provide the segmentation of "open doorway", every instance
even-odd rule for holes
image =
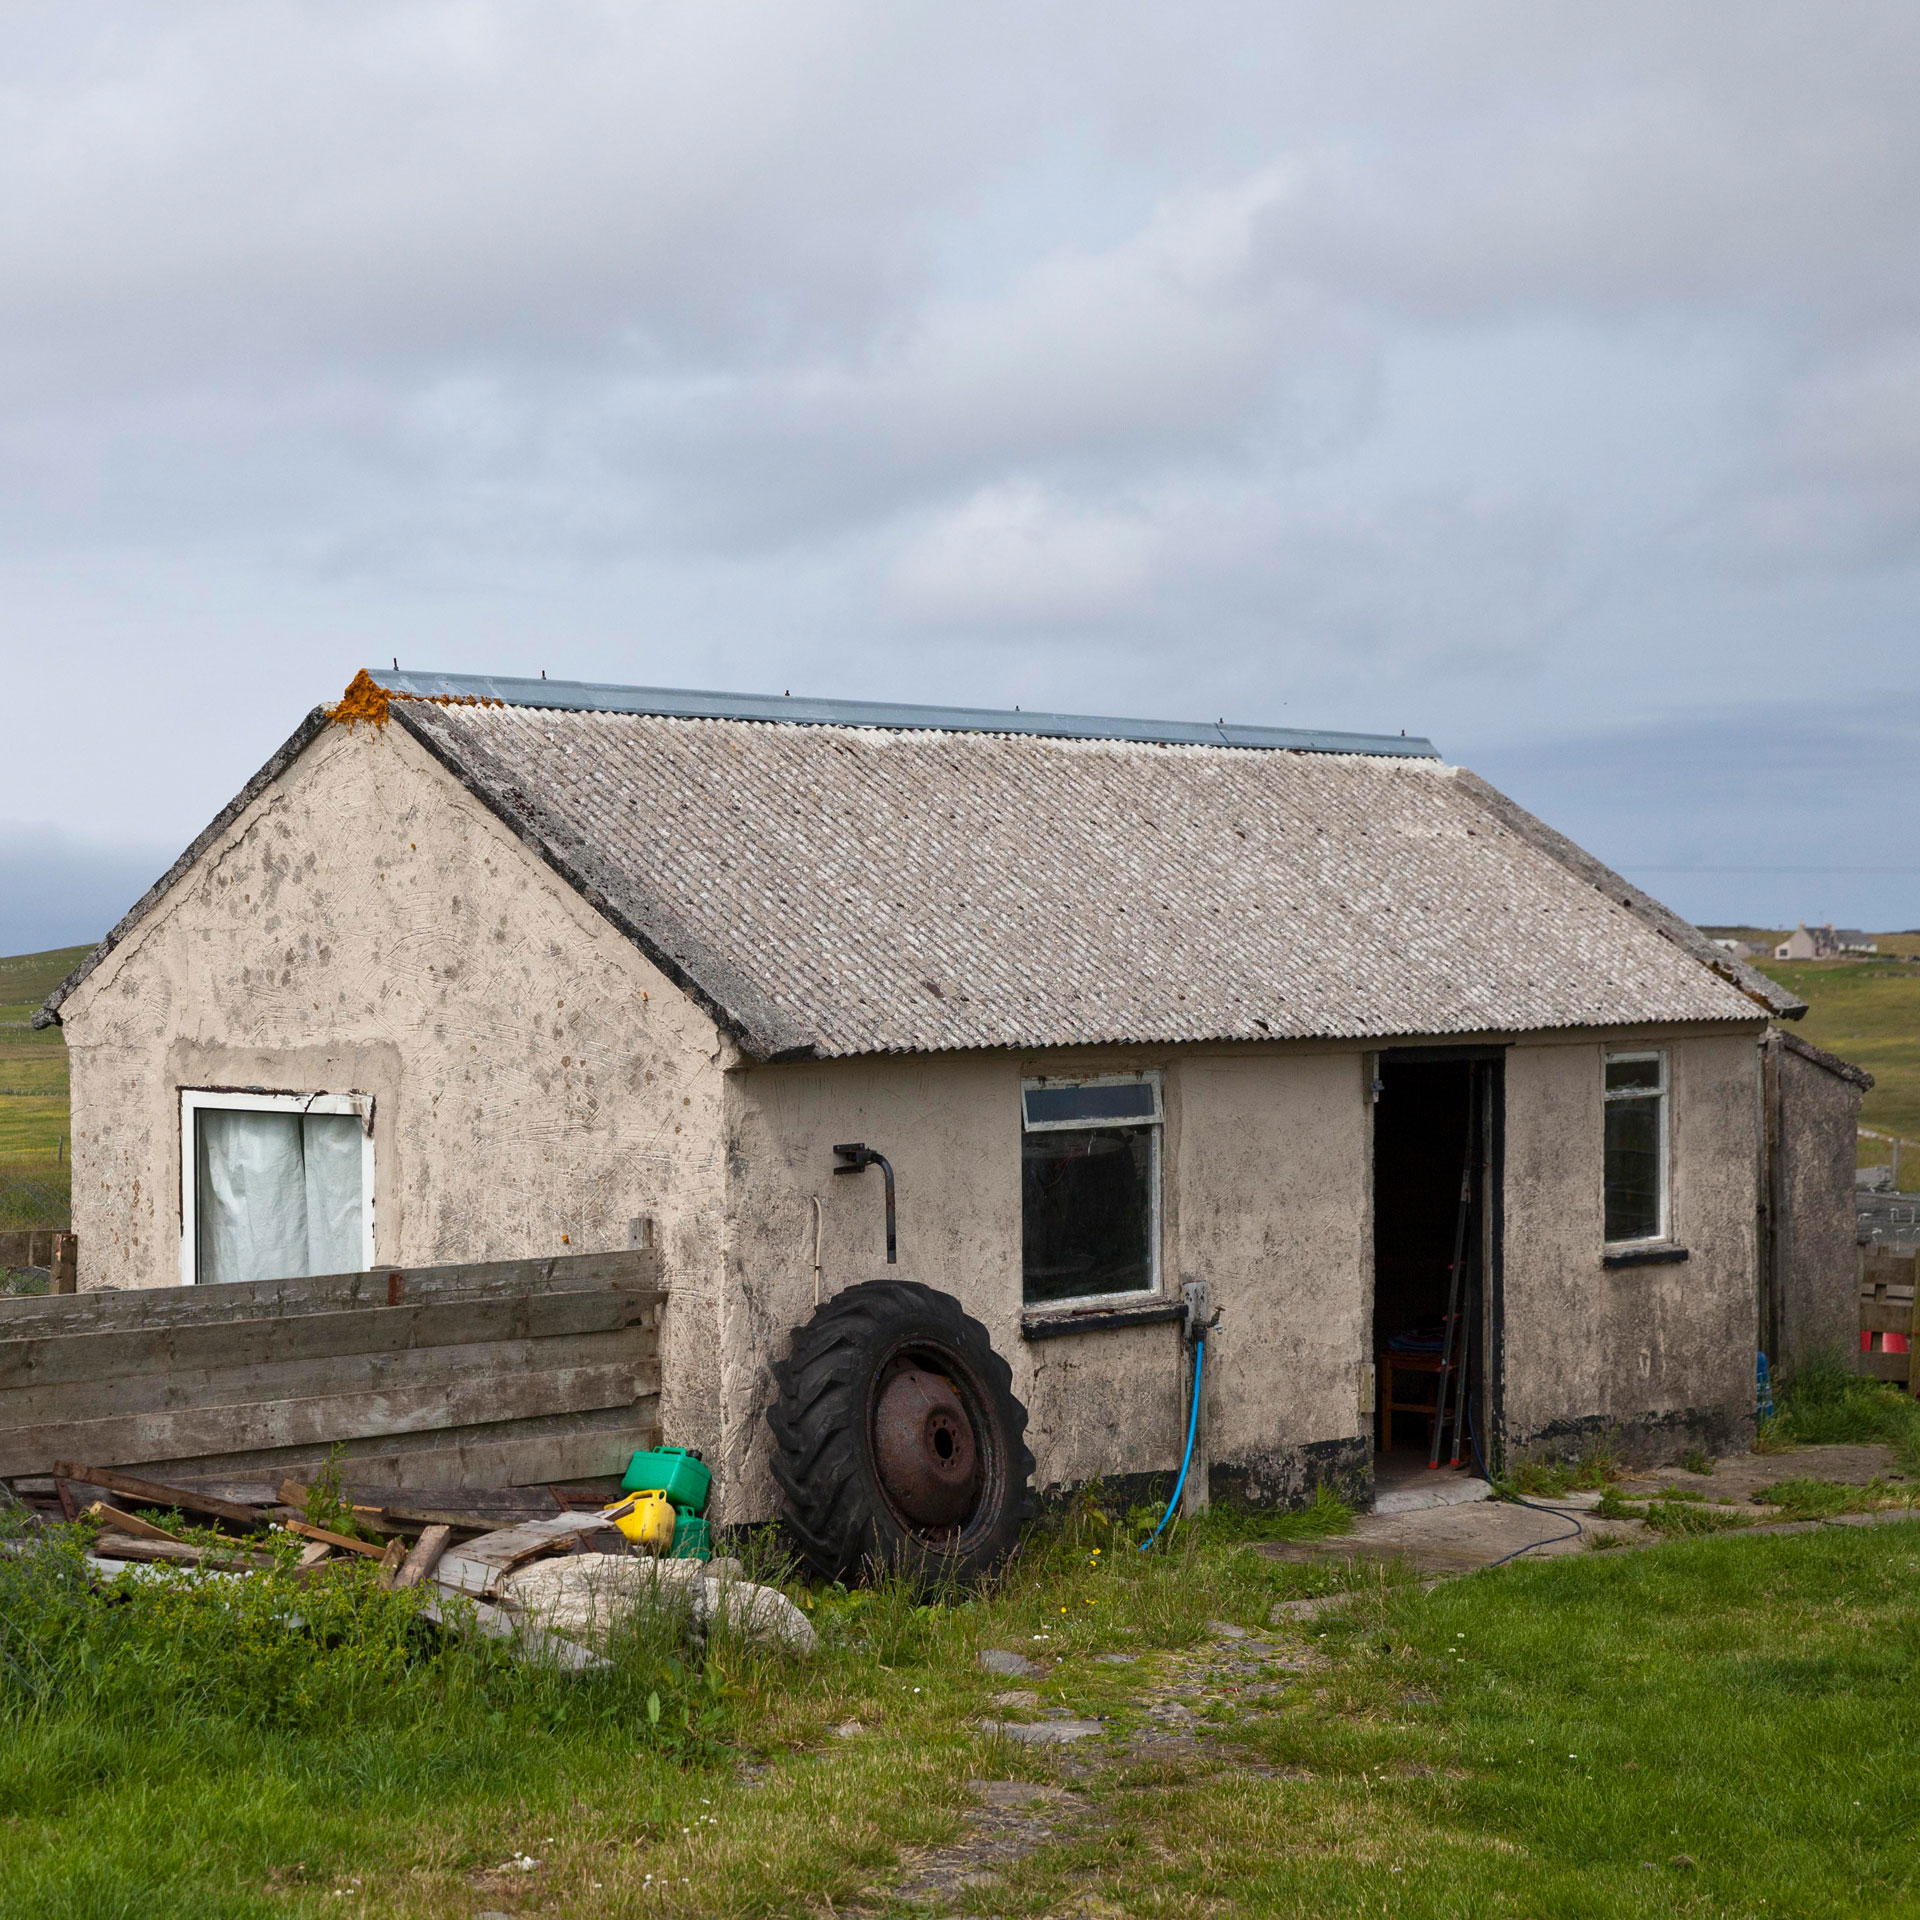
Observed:
[[[1376,1369],[1376,1483],[1381,1491],[1421,1478],[1432,1465],[1475,1472],[1475,1448],[1484,1457],[1495,1414],[1498,1382],[1489,1367],[1489,1288],[1497,1279],[1497,1157],[1501,1086],[1501,1060],[1435,1051],[1426,1055],[1386,1054],[1380,1060],[1374,1110],[1374,1358]]]

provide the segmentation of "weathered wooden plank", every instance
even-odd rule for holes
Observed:
[[[85,1510],[88,1517],[100,1522],[105,1529],[137,1538],[184,1544],[177,1535],[133,1513],[110,1507],[105,1501],[94,1501]]]
[[[417,1584],[434,1570],[447,1549],[454,1529],[448,1524],[436,1523],[426,1527],[402,1563],[394,1580],[395,1588],[406,1589]]]
[[[381,1559],[387,1551],[387,1541],[371,1542],[319,1527],[302,1519],[288,1517],[280,1523],[289,1531],[314,1542],[324,1544],[330,1548]]]
[[[0,1341],[0,1391],[70,1382],[93,1382],[210,1369],[266,1367],[328,1356],[595,1333],[631,1328],[647,1353],[658,1345],[651,1300],[627,1289],[599,1288],[590,1290],[509,1295],[481,1300],[332,1311],[286,1317],[267,1316],[160,1329],[52,1334]]]
[[[244,1528],[255,1529],[267,1523],[264,1515],[248,1506],[170,1483],[121,1473],[109,1467],[59,1459],[54,1464],[54,1474],[70,1482],[81,1482],[158,1509],[177,1509],[205,1514]]]
[[[15,1267],[46,1267],[53,1265],[56,1229],[48,1228],[0,1230],[0,1266]]]
[[[504,1489],[534,1489],[550,1503],[545,1487],[556,1480],[574,1481],[621,1475],[632,1451],[658,1445],[663,1437],[655,1399],[644,1398],[630,1405],[365,1438],[339,1444],[355,1499],[380,1499],[389,1493],[422,1490],[424,1503],[451,1507],[450,1490],[461,1486],[485,1494]],[[147,1462],[146,1470],[173,1478],[227,1480],[258,1475],[276,1482],[282,1474],[309,1475],[328,1463],[330,1443],[315,1442],[294,1446]]]
[[[1862,1353],[1859,1357],[1859,1371],[1868,1377],[1891,1381],[1905,1386],[1909,1378],[1910,1357],[1907,1353]]]
[[[1893,1299],[1875,1300],[1862,1299],[1860,1310],[1860,1331],[1872,1333],[1898,1332],[1903,1334],[1909,1331],[1914,1316],[1914,1303],[1910,1300],[1902,1301]]]
[[[598,1512],[559,1514],[486,1534],[444,1554],[435,1576],[436,1584],[447,1590],[463,1592],[483,1598],[491,1594],[501,1579],[524,1561],[584,1534],[598,1532],[608,1524]]]
[[[0,1299],[0,1338],[85,1331],[128,1331],[390,1305],[409,1305],[522,1293],[585,1291],[613,1287],[663,1294],[659,1251],[650,1248],[525,1260],[461,1264],[407,1269],[382,1266],[361,1273],[207,1285]],[[398,1301],[392,1276],[399,1275]]]
[[[100,1557],[121,1562],[163,1562],[190,1566],[203,1565],[245,1571],[269,1571],[276,1564],[272,1556],[248,1549],[236,1542],[232,1550],[156,1540],[138,1539],[122,1533],[101,1536],[95,1551]]]
[[[1892,1286],[1911,1291],[1920,1279],[1920,1255],[1901,1255],[1876,1247],[1863,1250],[1860,1268],[1863,1290]]]
[[[649,1365],[650,1331],[640,1328],[583,1335],[465,1345],[406,1347],[393,1351],[304,1359],[252,1368],[184,1369],[173,1372],[0,1390],[0,1446],[9,1430],[175,1410],[212,1411],[222,1406],[367,1394],[478,1376],[511,1381],[527,1375],[601,1365]]]
[[[378,1392],[153,1412],[0,1431],[0,1475],[43,1472],[54,1457],[78,1454],[117,1464],[203,1459],[251,1448],[278,1448],[439,1429],[580,1409],[625,1406],[659,1389],[653,1367],[625,1363],[560,1369],[514,1378],[471,1376]]]

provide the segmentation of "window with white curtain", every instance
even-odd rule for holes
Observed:
[[[261,1093],[191,1088],[181,1093],[182,1205],[181,1280],[186,1284],[261,1280],[366,1270],[374,1259],[372,1099],[360,1094]]]

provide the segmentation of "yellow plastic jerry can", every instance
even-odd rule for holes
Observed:
[[[659,1555],[671,1550],[677,1519],[675,1509],[662,1492],[650,1490],[640,1492],[608,1509],[607,1516],[624,1537],[646,1551]]]

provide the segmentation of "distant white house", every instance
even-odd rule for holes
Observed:
[[[1803,923],[1773,950],[1776,960],[1809,960],[1830,958],[1853,954],[1865,955],[1877,953],[1877,943],[1866,933],[1857,929],[1837,929],[1830,923],[1809,928]]]
[[[1760,953],[1759,949],[1744,941],[1736,938],[1715,937],[1712,944],[1725,951],[1736,959],[1745,960],[1755,957]]]

